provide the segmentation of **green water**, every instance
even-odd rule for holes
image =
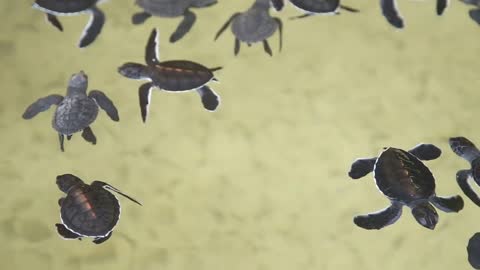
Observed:
[[[2,269],[140,269],[210,270],[407,269],[469,269],[465,246],[470,236],[480,230],[478,222],[479,209],[465,198],[465,209],[458,214],[441,213],[436,230],[430,231],[418,225],[407,209],[397,223],[380,231],[364,231],[352,224],[352,217],[384,208],[389,202],[375,188],[371,175],[357,181],[350,180],[346,174],[354,158],[376,155],[382,146],[395,146],[407,149],[421,142],[434,143],[444,150],[441,158],[427,163],[437,178],[437,194],[442,195],[461,194],[454,178],[456,171],[469,165],[449,151],[447,137],[463,135],[480,144],[478,121],[480,112],[478,88],[480,81],[478,62],[480,29],[468,16],[469,7],[455,0],[443,17],[435,16],[435,1],[398,1],[406,22],[406,30],[396,32],[381,16],[377,1],[344,1],[348,5],[359,8],[361,13],[314,17],[293,22],[285,19],[300,13],[290,5],[279,16],[284,19],[284,49],[279,55],[277,34],[269,40],[275,57],[265,55],[261,45],[243,46],[238,57],[233,57],[233,37],[229,30],[216,42],[212,42],[215,33],[233,12],[245,10],[253,1],[222,1],[214,7],[195,11],[198,20],[191,32],[177,44],[169,44],[167,38],[181,20],[153,18],[141,26],[130,25],[130,16],[138,10],[132,1],[117,1],[101,4],[108,20],[101,35],[92,46],[82,50],[75,47],[88,16],[60,17],[66,31],[61,33],[45,22],[42,13],[30,8],[31,1],[1,1],[0,60],[0,78],[2,89],[0,104],[1,149],[0,176],[3,191],[0,197],[0,264]],[[216,73],[220,83],[211,85],[223,100],[218,112],[208,113],[202,107],[197,94],[171,94],[154,91],[147,125],[141,123],[137,90],[141,83],[121,77],[115,69],[126,61],[143,62],[145,41],[153,27],[160,27],[160,59],[189,59],[212,67],[221,65],[224,69]],[[111,239],[100,246],[89,241],[64,241],[57,236],[54,224],[60,221],[57,200],[62,194],[55,185],[55,176],[71,172],[86,181],[104,180],[143,202],[143,208],[121,198],[122,215]],[[55,93],[64,94],[69,76],[83,69],[89,76],[89,89],[102,89],[119,107],[120,123],[112,122],[103,111],[92,126],[98,140],[96,147],[88,144],[78,135],[65,144],[66,153],[59,152],[57,136],[51,126],[52,109],[27,122],[20,117],[24,109],[37,98]]]

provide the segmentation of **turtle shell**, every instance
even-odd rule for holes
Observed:
[[[120,213],[120,204],[114,195],[102,188],[95,188],[85,184],[76,186],[69,191],[62,203],[61,210],[61,215],[62,223],[70,230],[83,236],[95,237],[96,236],[104,236],[113,230],[119,219]]]
[[[98,114],[98,107],[95,101],[87,96],[76,95],[70,97],[68,96],[60,103],[55,112],[52,124],[55,130],[62,134],[66,135],[70,135],[76,132],[82,131],[84,129],[94,122]]]
[[[213,79],[214,75],[212,71],[203,65],[193,62],[185,60],[174,60],[170,61],[165,61],[149,67],[151,75],[152,82],[161,89],[168,91],[184,91],[196,89],[204,85]]]
[[[417,158],[413,155],[403,150],[395,148],[387,148],[379,156],[375,164],[374,171],[374,175],[377,186],[382,193],[391,199],[406,203],[421,199],[427,199],[435,193],[435,180],[429,169]]]
[[[68,14],[80,12],[84,11],[94,6],[99,0],[80,0],[76,1],[68,0],[36,0],[35,3],[39,8],[43,9],[47,12],[64,14]]]
[[[290,0],[291,3],[298,8],[304,11],[314,13],[329,13],[334,12],[338,8],[340,4],[340,0]]]
[[[248,11],[238,16],[232,23],[232,31],[236,38],[243,42],[252,43],[260,42],[268,38],[274,34],[278,27],[276,22],[268,13],[268,11],[256,9],[251,9]]]
[[[191,5],[190,0],[136,0],[136,4],[142,8],[147,12],[153,15],[161,17],[175,17],[182,16],[187,8]]]

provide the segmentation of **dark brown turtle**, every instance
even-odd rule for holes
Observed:
[[[404,26],[404,22],[402,16],[401,16],[397,7],[397,3],[396,0],[380,0],[380,5],[382,12],[383,15],[391,25],[397,28],[403,28]],[[436,0],[436,12],[439,16],[443,14],[448,5],[448,0]]]
[[[32,7],[42,11],[46,14],[47,21],[59,30],[63,32],[63,27],[57,17],[58,16],[68,16],[87,13],[90,13],[90,19],[86,26],[80,39],[79,46],[81,48],[88,46],[95,40],[100,33],[105,22],[105,16],[103,12],[95,6],[102,0],[78,0],[74,1],[70,0],[36,0]]]
[[[90,185],[86,184],[79,178],[71,174],[58,175],[56,182],[60,190],[66,193],[66,197],[60,198],[58,202],[61,208],[61,223],[56,224],[58,234],[65,239],[80,239],[84,237],[92,237],[95,244],[103,243],[111,237],[113,229],[117,224],[119,220],[121,210],[120,205],[116,197],[107,190],[114,191],[123,196],[140,205],[141,203],[108,184],[100,181],[93,181]]]
[[[220,103],[220,97],[209,87],[205,84],[213,80],[216,81],[213,72],[222,68],[221,67],[209,68],[197,63],[186,60],[173,60],[161,62],[159,60],[157,48],[157,30],[153,29],[147,43],[145,58],[147,65],[129,62],[124,64],[118,68],[118,72],[125,77],[138,80],[148,80],[149,82],[140,86],[139,91],[139,97],[142,119],[144,123],[148,115],[148,108],[150,103],[151,89],[156,87],[169,92],[183,92],[196,90],[199,94],[204,108],[209,111],[215,111]]]
[[[293,17],[290,19],[298,19],[320,14],[322,15],[329,14],[339,14],[339,9],[343,9],[350,12],[355,12],[353,13],[359,12],[359,10],[351,7],[340,4],[340,0],[289,0],[294,6],[301,10],[305,12],[305,14],[298,16]]]
[[[374,213],[354,217],[354,223],[358,226],[365,229],[380,229],[396,222],[401,217],[403,205],[411,208],[413,215],[419,224],[429,229],[434,229],[438,221],[438,215],[432,204],[441,210],[447,212],[458,212],[463,209],[464,203],[462,198],[458,195],[446,198],[436,196],[435,189],[435,181],[434,177],[430,171],[420,160],[430,160],[438,158],[441,154],[441,150],[432,144],[421,144],[407,152],[400,149],[391,147],[385,148],[379,157],[358,159],[352,164],[349,176],[353,179],[357,179],[362,177],[373,171],[376,184],[378,188],[392,203],[389,207]]]

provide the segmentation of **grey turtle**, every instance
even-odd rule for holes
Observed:
[[[220,29],[215,36],[215,40],[217,40],[221,34],[225,31],[230,24],[232,24],[231,29],[235,37],[234,54],[237,55],[240,49],[240,42],[245,42],[250,46],[252,43],[263,42],[265,52],[272,56],[272,51],[268,43],[267,39],[275,33],[278,28],[279,34],[279,51],[281,51],[282,45],[282,22],[279,18],[273,17],[269,14],[270,4],[270,0],[256,0],[252,6],[246,11],[242,13],[234,13]]]
[[[453,137],[449,139],[449,144],[453,152],[464,159],[470,163],[471,169],[459,170],[456,175],[456,179],[458,184],[467,197],[471,199],[477,206],[480,206],[480,198],[472,188],[468,182],[468,178],[472,177],[476,184],[480,186],[480,152],[478,149],[471,141],[464,137]]]
[[[446,198],[436,196],[435,189],[435,180],[431,172],[420,160],[432,160],[438,158],[441,154],[441,150],[432,144],[419,144],[408,152],[397,148],[387,147],[382,152],[379,157],[358,159],[352,164],[349,176],[353,179],[358,179],[373,171],[376,184],[378,188],[391,202],[390,206],[377,212],[354,217],[354,223],[358,226],[365,229],[380,229],[396,222],[400,217],[402,213],[402,207],[406,206],[412,209],[412,213],[419,224],[429,229],[434,229],[438,221],[438,215],[432,204],[441,210],[447,212],[458,212],[463,209],[464,203],[462,198],[458,195]]]
[[[220,97],[206,84],[212,81],[217,81],[214,76],[213,72],[221,69],[221,67],[209,68],[197,63],[186,60],[172,60],[160,62],[157,47],[158,40],[157,30],[153,29],[148,40],[146,48],[145,59],[147,65],[136,63],[126,63],[118,68],[118,72],[125,77],[137,80],[148,80],[149,82],[140,86],[139,91],[139,100],[141,111],[142,122],[146,122],[149,107],[152,88],[156,87],[168,92],[184,92],[196,90],[200,96],[204,108],[209,111],[215,111],[220,103]]]
[[[64,152],[64,135],[69,141],[73,134],[82,130],[82,137],[87,141],[96,145],[96,138],[90,126],[95,120],[98,114],[98,107],[103,109],[113,121],[119,121],[118,111],[112,101],[102,92],[98,90],[91,90],[87,96],[88,79],[87,75],[82,71],[72,75],[68,85],[66,97],[57,94],[53,94],[39,99],[30,105],[25,111],[22,117],[25,119],[31,119],[39,113],[47,110],[53,105],[57,105],[54,115],[52,123],[53,128],[59,133],[60,149]]]
[[[299,16],[291,17],[291,19],[296,19],[305,18],[314,15],[334,14],[336,15],[340,14],[338,9],[342,9],[351,12],[355,13],[359,12],[359,10],[351,7],[340,4],[340,0],[289,0],[295,7],[303,11],[305,14]]]
[[[217,0],[136,0],[136,4],[141,7],[144,11],[137,13],[132,16],[132,24],[142,24],[153,15],[154,16],[169,18],[174,18],[183,16],[183,20],[178,26],[174,33],[170,36],[170,42],[173,43],[181,39],[186,34],[189,32],[196,20],[196,15],[189,8],[198,8],[209,7],[217,4]]]
[[[101,31],[105,22],[105,14],[96,6],[101,0],[78,0],[74,1],[68,0],[36,0],[33,6],[33,8],[40,10],[46,14],[46,20],[59,30],[63,32],[63,27],[57,17],[58,16],[68,16],[87,13],[90,13],[90,19],[85,28],[82,35],[78,46],[81,48],[85,47],[93,43]]]
[[[480,269],[480,233],[477,232],[470,238],[467,246],[468,260],[471,266],[475,269]]]
[[[58,175],[56,183],[60,190],[67,195],[59,199],[58,203],[61,208],[61,223],[55,224],[59,235],[66,240],[71,240],[76,239],[80,240],[84,237],[90,237],[94,238],[93,243],[100,244],[104,242],[110,238],[113,230],[119,221],[121,209],[117,198],[109,191],[113,191],[123,196],[140,205],[141,203],[125,194],[107,183],[99,181],[94,181],[89,185],[84,183],[81,179],[74,175],[70,174]]]
[[[393,26],[397,28],[404,28],[404,22],[403,18],[400,14],[398,9],[396,0],[380,0],[380,5],[382,12],[383,15],[389,23]],[[444,12],[448,5],[449,0],[437,0],[436,3],[436,11],[437,15],[441,16]]]
[[[478,24],[480,25],[480,0],[459,0],[466,4],[476,7],[470,10],[469,9],[469,14],[470,18]]]

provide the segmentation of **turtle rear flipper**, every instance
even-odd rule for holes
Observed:
[[[393,26],[397,28],[403,28],[404,26],[403,18],[401,16],[397,8],[396,1],[397,0],[381,0],[380,3],[382,11],[382,13],[389,23]]]
[[[52,14],[46,13],[45,15],[48,22],[50,23],[56,28],[60,31],[63,31],[63,27],[62,25],[56,16]]]
[[[271,56],[273,55],[271,48],[267,40],[263,40],[263,43],[264,51]]]
[[[443,14],[443,13],[447,7],[448,5],[448,1],[450,0],[437,0],[436,3],[436,11],[438,16],[439,14],[439,16]]]
[[[358,159],[354,161],[348,174],[352,179],[358,179],[363,177],[369,173],[373,171],[375,163],[377,159],[378,158],[366,158],[362,159]]]
[[[30,119],[37,115],[39,113],[47,110],[53,105],[58,105],[65,98],[62,96],[57,94],[53,94],[39,99],[30,105],[25,111],[22,116],[25,119]]]
[[[66,151],[64,149],[64,135],[60,133],[58,133],[60,148],[62,152]]]
[[[184,14],[184,18],[175,31],[170,37],[170,42],[173,43],[179,40],[186,34],[189,32],[196,20],[196,17],[194,13],[188,10],[186,10]]]
[[[419,144],[412,149],[407,152],[411,153],[419,159],[428,161],[429,160],[433,160],[441,156],[441,149],[432,144]]]
[[[480,207],[480,199],[476,192],[474,191],[468,182],[468,179],[471,175],[471,170],[461,170],[457,172],[456,177],[457,182],[460,187],[466,196],[474,203],[478,206]]]
[[[133,15],[131,20],[133,25],[143,24],[146,20],[152,16],[152,14],[145,12],[140,12]]]
[[[205,85],[196,90],[198,91],[201,98],[202,103],[204,108],[209,111],[215,111],[218,106],[220,103],[220,99],[218,95],[209,87]]]
[[[475,233],[470,239],[468,243],[467,250],[468,256],[468,260],[472,267],[476,269],[480,269],[480,233]]]
[[[100,108],[102,108],[113,121],[119,121],[119,117],[118,112],[115,106],[111,100],[101,91],[97,90],[93,90],[91,91],[90,91],[88,96],[96,101],[96,102]]]
[[[57,233],[64,239],[66,240],[79,239],[79,240],[83,237],[69,230],[62,224],[56,223],[58,224],[55,224],[57,229]]]
[[[439,197],[436,196],[431,199],[431,202],[439,209],[445,212],[458,212],[463,209],[464,205],[464,202],[461,196],[455,195],[457,196],[452,196],[447,198]]]
[[[471,162],[477,158],[480,157],[480,152],[473,142],[472,142],[468,139],[464,137],[451,137],[453,138],[449,138],[449,144],[453,152],[459,156],[470,162]]]
[[[359,10],[358,9],[343,5],[340,4],[339,7],[344,10],[354,13],[357,13],[361,11]]]
[[[105,22],[105,16],[103,12],[99,9],[95,7],[93,7],[88,10],[91,12],[90,19],[84,30],[84,31],[80,39],[79,48],[83,48],[91,44],[97,37],[100,33],[102,29]]]
[[[371,213],[366,215],[362,215],[354,217],[354,223],[358,226],[365,229],[370,230],[374,229],[378,230],[384,227],[392,224],[396,222],[400,217],[402,213],[402,206],[397,203],[393,203],[389,207],[374,213]]]
[[[85,127],[87,128],[83,129],[81,136],[88,142],[92,143],[94,145],[97,143],[96,138],[91,128],[89,127]]]
[[[469,15],[471,19],[475,21],[476,23],[480,25],[480,9],[473,9],[469,11]]]
[[[96,237],[92,242],[96,244],[100,244],[108,240],[112,235],[112,231],[110,232],[105,236],[103,237]]]

